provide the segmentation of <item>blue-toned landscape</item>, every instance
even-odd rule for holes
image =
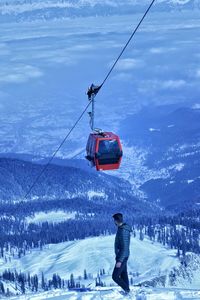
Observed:
[[[113,246],[115,229],[112,219],[112,214],[119,211],[123,212],[125,219],[133,228],[129,268],[133,299],[200,299],[199,279],[200,269],[200,225],[199,221],[200,205],[200,19],[200,2],[193,0],[170,0],[156,1],[106,83],[96,97],[95,126],[106,131],[112,131],[120,136],[123,149],[122,165],[118,171],[97,172],[89,166],[85,158],[85,148],[90,130],[88,113],[84,116],[25,199],[25,195],[80,115],[88,103],[86,92],[91,83],[100,85],[150,3],[149,1],[90,0],[15,0],[5,1],[0,2],[0,213],[0,297],[15,299],[73,299],[123,299],[110,277],[114,260]],[[92,287],[92,291],[82,293],[72,290],[73,286]],[[143,258],[148,257],[147,267]],[[79,258],[79,251],[84,252]],[[159,256],[156,262],[157,251]]]

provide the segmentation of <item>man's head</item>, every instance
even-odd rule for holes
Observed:
[[[123,215],[120,213],[115,213],[113,216],[114,221],[117,226],[121,226],[119,225],[123,224]]]

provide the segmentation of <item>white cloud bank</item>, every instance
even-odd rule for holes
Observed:
[[[196,77],[200,78],[200,70],[199,68],[196,72]]]
[[[186,81],[181,79],[179,80],[169,80],[161,82],[161,87],[165,89],[170,88],[174,89],[179,88],[185,85],[186,83]]]
[[[128,71],[134,69],[139,68],[145,64],[140,60],[131,58],[124,58],[126,59],[122,59],[117,63],[116,68],[117,70],[124,71]],[[112,66],[113,63],[112,63],[108,66]]]
[[[37,78],[43,76],[43,72],[39,69],[36,67],[35,67],[28,65],[18,65],[12,66],[11,64],[10,68],[6,68],[6,66],[1,67],[0,70],[0,83],[20,83],[25,82],[32,78]]]

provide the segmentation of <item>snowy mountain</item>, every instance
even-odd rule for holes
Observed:
[[[46,278],[51,278],[54,273],[58,273],[63,278],[67,279],[72,272],[77,279],[86,268],[88,274],[93,274],[94,277],[103,267],[108,275],[107,284],[112,283],[111,275],[114,262],[114,251],[113,246],[114,240],[114,236],[106,236],[92,238],[88,238],[83,240],[71,242],[67,242],[54,245],[47,245],[42,251],[34,250],[20,259],[11,259],[11,262],[6,263],[1,260],[0,272],[7,268],[12,270],[15,268],[24,272],[29,272],[32,274],[39,274],[43,271]],[[152,244],[149,240],[140,241],[139,238],[132,238],[131,245],[131,251],[129,265],[129,271],[135,274],[138,272],[139,276],[135,276],[134,281],[135,283],[143,281],[159,274],[164,275],[168,274],[173,267],[177,267],[180,263],[176,257],[176,250],[168,250],[158,243]],[[78,254],[82,251],[82,255]]]
[[[11,20],[16,20],[20,21],[25,20],[31,20],[42,19],[44,20],[71,17],[75,17],[79,16],[84,17],[98,15],[128,14],[132,14],[143,11],[150,2],[146,0],[141,1],[137,0],[132,1],[130,0],[126,1],[114,0],[107,1],[93,0],[78,0],[74,1],[64,0],[55,0],[51,1],[47,0],[43,1],[39,0],[34,1],[32,0],[15,0],[9,1],[3,0],[0,5],[0,9],[1,21]],[[199,0],[160,0],[155,3],[154,11],[165,11],[185,9],[193,9],[200,8]]]
[[[80,196],[89,199],[93,197],[98,197],[105,201],[116,201],[117,199],[114,194],[118,195],[118,199],[122,200],[123,191],[127,191],[130,190],[130,184],[125,181],[99,173],[80,169],[73,167],[64,167],[52,164],[48,168],[44,174],[43,174],[31,193],[31,198],[37,198],[39,197],[52,199],[59,198],[75,198]],[[40,173],[44,167],[44,165],[8,158],[0,158],[1,176],[1,192],[0,196],[2,200],[15,199],[20,199],[30,187],[36,178]]]
[[[147,108],[134,115],[127,117],[120,125],[120,135],[125,142],[124,147],[124,155],[121,168],[116,172],[105,174],[96,172],[88,167],[83,160],[67,160],[55,159],[57,165],[51,166],[47,173],[43,176],[33,192],[31,197],[48,197],[53,199],[65,197],[69,198],[84,197],[87,199],[98,197],[101,199],[110,199],[118,202],[118,199],[132,199],[137,204],[138,208],[143,205],[141,201],[136,200],[136,198],[147,201],[152,204],[167,208],[172,211],[176,210],[179,211],[185,209],[194,207],[198,208],[200,202],[199,197],[199,181],[200,167],[199,163],[200,143],[200,111],[197,106],[180,108],[175,105]],[[1,191],[1,197],[14,198],[21,197],[26,191],[43,166],[34,163],[37,162],[43,165],[46,161],[30,155],[3,154],[9,158],[1,159],[2,180]],[[20,174],[20,184],[18,181],[17,174]],[[7,193],[8,186],[13,188]],[[47,184],[47,177],[51,184]],[[23,178],[29,174],[25,181]],[[26,159],[27,162],[19,161]]]
[[[140,212],[148,207],[148,212],[153,214],[154,205],[148,204],[144,201],[138,200],[133,194],[130,183],[120,178],[97,172],[91,169],[86,165],[84,169],[73,166],[66,166],[51,164],[43,174],[35,185],[27,199],[28,200],[47,201],[61,199],[61,200],[70,199],[76,201],[76,199],[81,200],[81,207],[84,206],[85,201],[91,201],[97,205],[102,204],[111,208],[116,209],[122,205],[126,209],[130,208],[135,212]],[[0,180],[1,184],[0,189],[0,199],[2,203],[7,203],[8,200],[12,202],[16,201],[25,200],[24,196],[44,167],[44,164],[35,163],[12,158],[0,158]]]
[[[55,274],[59,274],[62,278],[66,280],[70,278],[70,274],[73,274],[75,280],[86,286],[89,286],[95,290],[81,295],[77,292],[61,290],[45,292],[41,293],[41,287],[39,287],[38,293],[32,294],[28,293],[26,297],[45,299],[55,296],[55,299],[80,299],[86,299],[87,295],[91,299],[100,299],[98,295],[103,295],[103,299],[110,299],[111,296],[115,299],[122,299],[118,289],[114,284],[111,277],[114,261],[113,244],[114,240],[113,236],[91,238],[83,240],[46,246],[42,251],[38,250],[34,250],[20,259],[16,258],[7,259],[7,262],[0,260],[0,273],[6,268],[11,271],[16,269],[31,275],[38,274],[39,278],[44,274],[45,281],[49,279]],[[175,250],[168,249],[157,243],[153,243],[147,239],[142,241],[137,237],[131,239],[131,252],[128,266],[131,282],[136,285],[142,282],[152,286],[147,288],[131,287],[133,298],[139,300],[141,294],[151,297],[146,299],[185,299],[186,295],[191,295],[189,299],[193,299],[192,295],[194,295],[194,299],[198,299],[199,291],[199,257],[195,255],[188,256],[188,266],[185,270],[176,256]],[[101,281],[105,283],[108,288],[95,288],[95,279],[98,273],[103,268],[105,273],[100,275]],[[88,275],[84,277],[84,272]],[[10,290],[14,290],[10,285]],[[81,251],[82,255],[79,255]]]
[[[173,106],[166,106],[146,108],[139,113],[129,117],[122,125],[121,130],[121,135],[127,138],[127,153],[133,153],[135,148],[135,155],[127,157],[124,161],[131,166],[124,177],[134,184],[136,182],[143,197],[147,197],[151,201],[159,203],[169,209],[175,210],[186,209],[199,206],[200,200],[199,196],[200,178],[200,111],[196,106],[192,108],[186,107],[179,108]],[[135,164],[135,171],[134,168],[134,157],[137,156],[138,160]]]

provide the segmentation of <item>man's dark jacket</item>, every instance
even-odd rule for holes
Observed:
[[[116,261],[119,262],[123,262],[124,259],[129,257],[130,251],[129,249],[130,245],[130,235],[132,231],[131,227],[128,224],[124,223],[120,226],[119,226],[116,234],[115,241],[115,249]]]

